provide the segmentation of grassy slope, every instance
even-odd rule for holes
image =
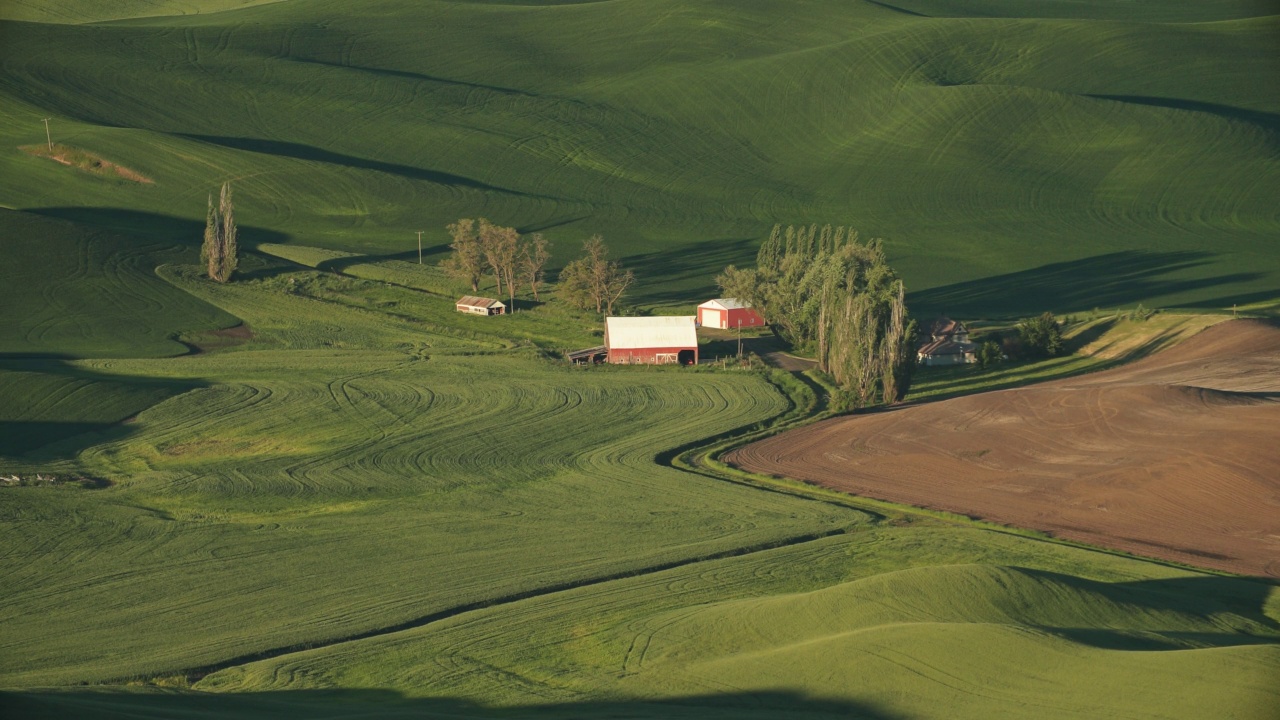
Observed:
[[[1133,302],[1226,305],[1274,295],[1278,219],[1272,199],[1280,185],[1276,161],[1275,18],[1256,17],[1257,3],[1163,3],[1154,17],[1101,4],[1035,4],[1039,18],[1008,17],[1013,4],[988,3],[962,18],[956,5],[923,3],[910,14],[872,3],[592,3],[542,6],[381,0],[352,11],[346,3],[298,0],[227,13],[99,26],[7,24],[0,141],[14,145],[37,140],[40,112],[51,113],[60,138],[104,153],[157,180],[156,188],[109,187],[92,178],[75,178],[18,153],[0,154],[11,205],[63,208],[57,188],[74,191],[83,205],[145,213],[97,219],[144,225],[150,212],[199,220],[208,187],[238,177],[244,220],[307,244],[381,253],[406,251],[420,228],[438,248],[447,220],[481,214],[525,228],[553,227],[562,254],[591,230],[616,240],[646,283],[642,300],[674,303],[710,290],[710,277],[727,262],[749,260],[753,244],[774,220],[848,222],[885,238],[923,308],[1004,314],[1046,307],[1075,310]]]
[[[479,611],[422,628],[233,668],[210,676],[195,687],[219,694],[216,704],[201,694],[44,693],[25,697],[35,716],[79,706],[106,717],[188,717],[213,709],[250,717],[278,717],[300,710],[313,717],[475,715],[570,717],[934,717],[984,717],[1033,713],[1048,717],[1195,717],[1209,715],[1264,719],[1277,698],[1272,679],[1277,662],[1277,596],[1265,584],[1206,576],[970,528],[878,527],[798,546],[681,568]]]
[[[578,371],[546,365],[529,350],[503,350],[489,318],[467,318],[477,339],[431,333],[432,324],[361,306],[333,289],[321,298],[301,294],[295,287],[320,281],[308,270],[220,287],[191,277],[183,267],[165,267],[162,276],[248,321],[260,337],[234,350],[174,359],[70,362],[71,369],[135,383],[199,386],[142,411],[122,436],[72,436],[4,461],[12,472],[84,472],[117,481],[113,489],[92,492],[18,488],[3,490],[7,543],[0,556],[6,583],[3,619],[8,648],[0,667],[0,685],[67,683],[181,670],[267,649],[366,632],[460,605],[857,524],[864,516],[824,505],[762,494],[653,465],[654,454],[688,441],[759,421],[784,410],[786,399],[753,375],[650,371]],[[86,416],[109,412],[87,393],[79,398]],[[366,281],[329,280],[353,299]],[[450,301],[436,298],[438,315],[454,319]],[[407,300],[415,291],[378,286]],[[32,385],[32,400],[46,389]]]
[[[175,339],[183,332],[216,329],[236,324],[236,318],[174,287],[157,277],[153,269],[163,260],[183,257],[174,243],[162,243],[146,238],[132,237],[7,210],[0,210],[0,241],[5,261],[0,264],[0,302],[6,310],[0,314],[0,356],[138,357],[176,355],[188,350]]]
[[[0,335],[9,351],[90,358],[0,361],[8,434],[0,455],[5,472],[82,472],[118,481],[112,489],[2,488],[0,687],[63,686],[0,699],[26,716],[484,716],[497,705],[540,716],[846,716],[993,715],[1261,716],[1274,706],[1280,599],[1272,585],[1218,578],[973,528],[873,522],[863,513],[710,480],[655,464],[662,451],[781,413],[786,401],[756,376],[626,369],[573,372],[540,361],[539,348],[593,343],[590,322],[549,305],[506,319],[455,316],[438,275],[405,262],[420,228],[438,253],[443,223],[465,214],[551,230],[563,257],[578,236],[604,230],[647,278],[645,301],[684,305],[720,265],[750,257],[752,242],[773,220],[832,219],[888,236],[921,306],[977,312],[1274,298],[1275,95],[1264,71],[1275,25],[1248,2],[1050,3],[1025,4],[918,2],[903,12],[877,4],[620,2],[532,6],[483,3],[294,1],[233,12],[96,26],[1,24],[0,202],[78,225],[0,212],[21,289],[48,275],[32,237],[91,259],[55,272],[67,301],[59,335],[26,328],[44,307],[19,290],[5,299],[31,309]],[[200,693],[65,687],[77,682],[168,673],[283,646],[323,643],[475,603],[628,573],[840,527],[855,533],[505,603],[400,632],[234,666],[203,680]],[[253,257],[241,282],[222,288],[198,279],[190,263],[208,189],[235,177],[245,241],[295,263],[349,274],[345,278]],[[57,139],[101,153],[157,180],[153,187],[88,177],[20,152],[52,112]],[[258,334],[250,345],[172,359],[175,334],[227,325],[241,318]],[[103,19],[89,3],[49,5],[76,20]]]
[[[1031,708],[1068,718],[1118,712],[1155,717],[1189,707],[1228,707],[1252,718],[1276,698],[1264,680],[1274,674],[1280,616],[1274,589],[972,528],[874,523],[861,513],[728,484],[654,465],[657,452],[783,411],[783,399],[752,375],[628,369],[573,370],[548,366],[495,322],[527,320],[543,334],[574,327],[570,316],[539,318],[554,306],[497,320],[454,315],[449,300],[397,285],[282,267],[225,287],[197,279],[187,266],[164,266],[159,277],[246,320],[259,334],[251,343],[219,352],[182,358],[58,361],[60,368],[117,382],[198,386],[142,411],[124,435],[75,436],[4,461],[16,471],[84,472],[120,482],[112,490],[5,488],[4,621],[9,652],[0,664],[0,687],[56,686],[169,673],[245,657],[196,686],[225,698],[213,707],[201,694],[42,691],[8,698],[32,716],[66,713],[171,717],[210,711],[262,717],[353,712],[486,715],[495,704],[554,717],[614,712],[646,717],[688,713],[921,714],[966,702],[973,716]],[[462,614],[413,629],[249,663],[254,652],[329,642],[471,604],[605,578],[840,527],[855,530],[849,535],[599,583]],[[347,266],[426,285],[413,268],[391,261]],[[1084,683],[1140,684],[1141,693],[1080,694]],[[325,250],[278,249],[317,265],[348,258]],[[89,393],[79,400],[89,414],[100,401]],[[974,698],[962,687],[1000,687]]]
[[[226,11],[264,3],[277,2],[282,0],[115,0],[109,3],[97,2],[93,0],[8,0],[0,10],[0,17],[7,19],[41,22],[74,24],[146,17],[183,15]]]

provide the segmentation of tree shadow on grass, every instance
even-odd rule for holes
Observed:
[[[1197,251],[1152,252],[1121,251],[1078,260],[1051,264],[1018,272],[963,282],[908,294],[908,304],[916,315],[946,314],[963,317],[1002,317],[1046,311],[1076,312],[1098,307],[1116,307],[1176,294],[1256,280],[1266,276],[1261,272],[1235,273],[1209,277],[1178,277],[1180,273],[1210,265],[1216,256],[1212,253]]]
[[[416,248],[408,251],[382,254],[356,255],[334,258],[322,261],[316,264],[315,269],[324,272],[332,272],[341,274],[347,269],[355,265],[376,263],[388,261],[399,261],[417,263],[418,257],[418,252]],[[448,251],[450,246],[444,243],[422,248],[422,256],[425,262],[429,258]]]
[[[714,279],[729,265],[754,265],[759,238],[726,238],[645,254],[631,256],[621,260],[622,268],[634,271],[637,277],[635,292],[627,297],[632,301],[648,304],[699,303],[720,295]]]
[[[360,717],[379,718],[523,718],[549,720],[598,718],[677,719],[735,718],[745,720],[775,720],[779,718],[894,720],[902,716],[863,702],[816,699],[799,693],[782,691],[740,692],[659,699],[545,703],[511,707],[490,707],[459,698],[405,698],[399,691],[370,689],[306,690],[247,693],[219,693],[101,688],[11,693],[0,695],[11,716],[32,720],[73,717],[130,720],[166,719],[187,717],[290,718],[304,717],[319,720]]]

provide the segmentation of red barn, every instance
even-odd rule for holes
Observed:
[[[609,363],[620,364],[696,364],[698,360],[697,333],[694,316],[661,316],[657,317],[606,317],[605,343]]]
[[[748,305],[736,299],[730,298],[721,298],[707,301],[698,306],[698,322],[699,326],[724,329],[732,329],[740,327],[760,327],[765,325],[764,319]]]

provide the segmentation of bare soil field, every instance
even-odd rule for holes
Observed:
[[[1238,320],[1215,325],[1179,344],[1127,366],[1087,376],[826,421],[749,445],[727,455],[728,462],[750,471],[789,477],[859,495],[958,513],[1142,555],[1243,574],[1280,577],[1280,327],[1262,321]]]

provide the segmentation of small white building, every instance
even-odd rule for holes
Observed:
[[[495,299],[486,298],[475,296],[464,296],[457,301],[456,306],[457,311],[469,314],[482,315],[488,316],[505,314],[506,305]]]

